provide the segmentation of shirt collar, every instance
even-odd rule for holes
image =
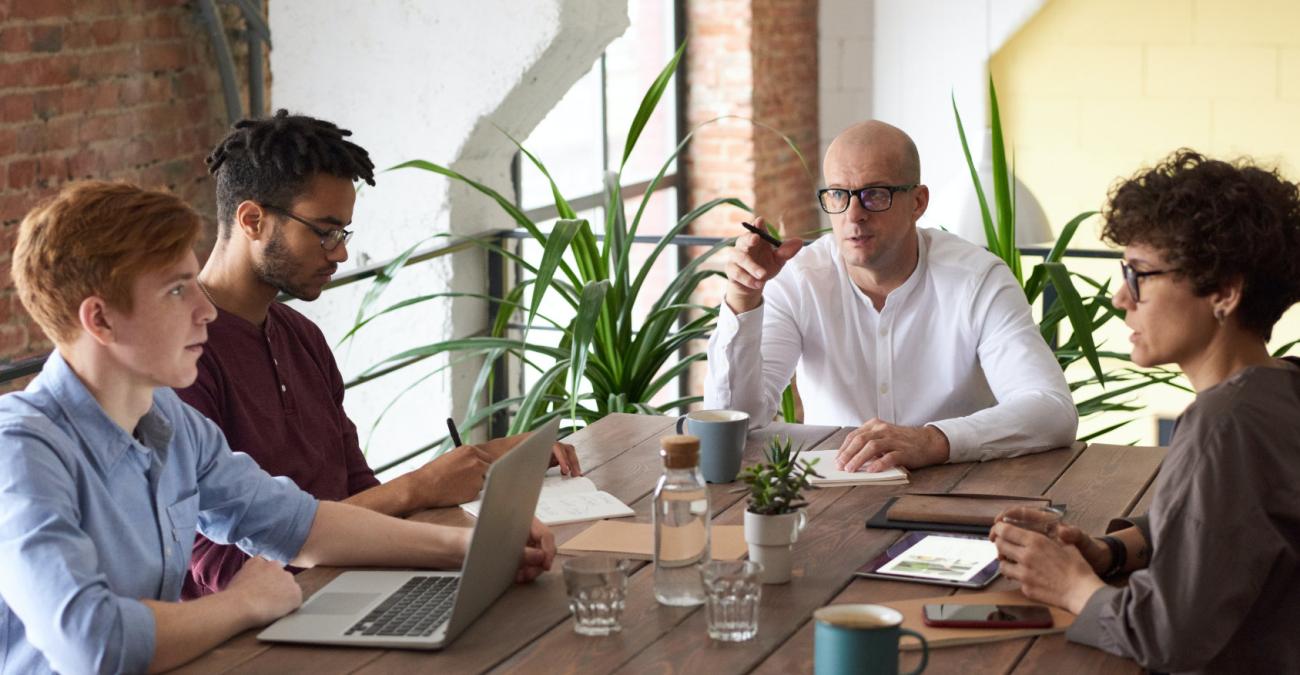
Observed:
[[[54,350],[46,362],[38,378],[39,385],[47,389],[61,409],[69,425],[83,440],[87,452],[99,455],[111,468],[129,447],[142,451],[152,450],[164,456],[173,432],[171,424],[159,409],[156,392],[150,409],[139,421],[136,431],[140,442],[110,418],[79,377],[62,357],[58,350]]]

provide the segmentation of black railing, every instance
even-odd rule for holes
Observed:
[[[404,261],[403,268],[468,250],[484,249],[488,256],[488,296],[497,299],[505,297],[509,280],[507,274],[509,268],[494,247],[503,247],[508,240],[528,240],[533,236],[525,230],[497,230],[470,237],[459,237],[418,252]],[[48,354],[0,364],[0,385],[38,373]],[[327,290],[361,282],[375,277],[390,264],[391,260],[355,269],[335,277],[325,286]],[[433,442],[414,449],[374,469],[378,474],[440,446],[446,438],[439,438]],[[489,404],[504,400],[508,395],[508,374],[504,357],[498,361],[498,370]],[[707,236],[679,235],[670,244],[676,247],[708,247],[722,242],[724,238]],[[1121,258],[1120,252],[1099,250],[1073,250],[1066,253],[1065,258],[1116,259]],[[375,379],[406,366],[410,362],[403,362],[362,378],[356,378],[344,385],[349,388]],[[493,436],[501,435],[508,423],[508,413],[502,412],[493,420],[491,431]],[[1051,251],[1045,247],[1025,247],[1020,249],[1023,256],[1044,257]],[[636,235],[631,241],[640,244],[658,244],[662,237],[655,235]],[[500,303],[492,302],[489,309],[489,326],[495,319]],[[646,184],[625,188],[629,194],[643,194]],[[678,377],[684,381],[690,373],[684,372]],[[546,216],[546,210],[538,210],[537,215]],[[604,234],[595,236],[598,241],[604,241]],[[532,330],[544,330],[544,326],[534,326]],[[485,328],[474,335],[485,334]],[[511,328],[522,327],[511,323]],[[280,296],[282,301],[291,298]]]

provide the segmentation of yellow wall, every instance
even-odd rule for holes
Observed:
[[[1184,145],[1221,159],[1249,155],[1262,163],[1278,165],[1291,180],[1300,179],[1300,2],[1293,0],[1052,0],[991,58],[990,69],[997,85],[1004,130],[1012,145],[1017,173],[1042,204],[1056,229],[1080,211],[1100,208],[1112,182],[1160,159]],[[1166,392],[1143,397],[1151,413],[1172,417],[1191,397]],[[1293,308],[1275,330],[1274,346],[1300,337],[1300,308]],[[1106,439],[1121,442],[1154,440],[1154,422],[1148,420]],[[1099,222],[1095,219],[1077,232],[1076,247],[1101,247],[1097,237]],[[1117,322],[1105,336],[1109,348],[1128,352],[1127,332]],[[1108,277],[1117,265],[1109,260],[1104,264],[1071,262],[1071,268]]]

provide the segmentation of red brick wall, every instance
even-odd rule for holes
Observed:
[[[817,0],[690,0],[687,4],[687,25],[690,43],[687,52],[687,119],[691,129],[718,116],[735,115],[753,119],[758,125],[742,120],[727,119],[699,129],[687,151],[688,198],[693,206],[721,196],[738,197],[768,222],[779,226],[786,237],[817,229],[817,213],[813,193],[820,160],[818,156],[818,119]],[[742,231],[737,224],[744,214],[723,206],[697,221],[693,233],[718,236],[733,236]],[[694,300],[702,304],[718,305],[724,285],[719,282],[703,285]],[[700,394],[706,366],[698,363],[691,373],[691,392]],[[807,170],[783,138],[764,126],[783,133],[796,144],[808,164]],[[716,257],[718,269],[725,260],[725,253]]]
[[[9,276],[9,263],[19,221],[36,201],[56,191],[65,182],[82,178],[115,179],[171,190],[193,204],[211,221],[214,213],[212,188],[202,159],[209,148],[223,134],[227,124],[218,73],[209,37],[192,2],[169,0],[0,0],[0,362],[45,351],[50,345],[19,304]]]

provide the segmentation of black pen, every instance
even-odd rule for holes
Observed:
[[[749,231],[755,234],[774,247],[778,248],[782,245],[782,241],[778,239],[766,231],[755,226],[747,222],[741,222],[742,226]]]
[[[449,417],[446,422],[450,437],[454,444],[454,447],[458,447],[462,445],[462,441],[453,419]]]

